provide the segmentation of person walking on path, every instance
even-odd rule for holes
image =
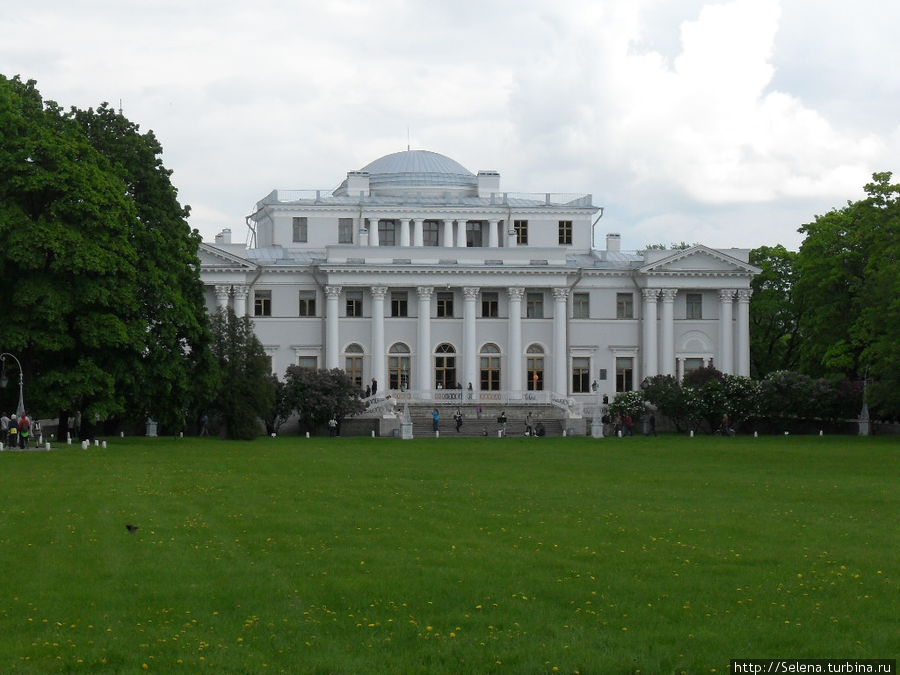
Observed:
[[[526,435],[530,437],[534,435],[534,430],[532,424],[532,416],[530,411],[526,414],[525,421],[525,429]]]
[[[454,419],[457,433],[459,433],[462,425],[463,425],[463,416],[460,409],[458,407],[454,415]]]
[[[433,425],[433,431],[438,433],[439,429],[439,422],[440,416],[438,410],[435,408],[432,413]]]
[[[507,419],[505,411],[501,411],[501,415],[497,418],[497,422],[500,424],[502,437],[505,437],[507,433]]]
[[[328,423],[330,437],[335,437],[337,434],[337,429],[338,423],[335,415],[332,415]]]
[[[200,429],[199,436],[209,436],[208,426],[209,418],[207,413],[204,411],[200,418]]]

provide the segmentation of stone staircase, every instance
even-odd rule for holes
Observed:
[[[525,417],[530,411],[533,424],[543,423],[546,437],[562,437],[565,423],[561,411],[549,405],[509,406],[502,408],[482,405],[480,414],[477,405],[464,403],[458,406],[442,405],[437,406],[440,417],[439,427],[441,437],[483,437],[487,431],[487,436],[496,438],[501,425],[496,421],[501,412],[505,411],[507,419],[507,437],[523,437],[525,432]],[[413,425],[413,434],[415,438],[425,438],[435,436],[432,428],[432,411],[435,406],[421,405],[409,405],[409,410]],[[458,433],[453,417],[458,407],[463,416],[463,425]]]

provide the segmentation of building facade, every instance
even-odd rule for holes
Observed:
[[[595,250],[591,235],[602,211],[588,194],[524,194],[502,191],[497,171],[472,173],[448,157],[427,151],[407,151],[385,156],[348,175],[336,190],[274,191],[260,201],[250,218],[251,245],[232,243],[229,229],[201,247],[201,272],[210,312],[229,306],[239,315],[249,314],[279,376],[290,365],[344,369],[363,390],[374,379],[379,390],[402,400],[432,400],[460,386],[469,400],[533,400],[583,402],[637,388],[644,377],[661,373],[682,377],[686,371],[711,364],[726,373],[749,375],[749,283],[759,270],[748,264],[748,250],[694,247],[683,250],[622,251],[619,234],[607,234],[605,249]]]

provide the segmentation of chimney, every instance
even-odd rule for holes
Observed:
[[[618,233],[608,233],[606,237],[606,248],[607,252],[620,252],[621,248],[621,235]]]
[[[498,193],[500,190],[500,176],[499,172],[490,170],[479,170],[477,175],[478,195],[481,198],[489,198],[492,193]]]

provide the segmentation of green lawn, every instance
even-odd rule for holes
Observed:
[[[264,439],[251,443],[185,439],[111,439],[109,449],[0,454],[0,672],[25,672],[398,673],[726,673],[731,658],[897,658],[900,566],[900,439],[790,436],[769,438],[497,439]],[[125,523],[141,526],[130,535]]]

